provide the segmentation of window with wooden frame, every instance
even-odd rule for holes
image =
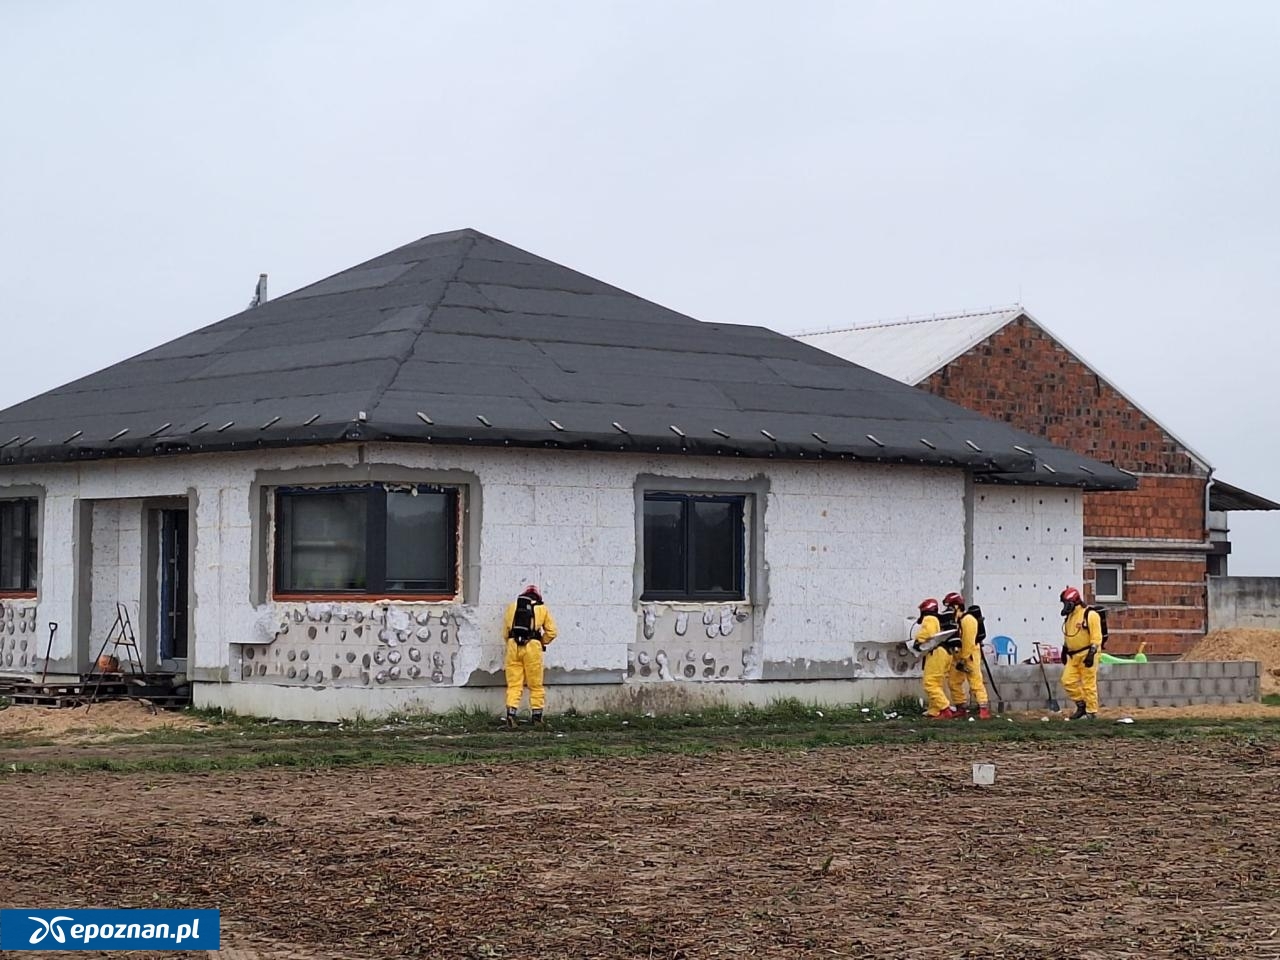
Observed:
[[[458,488],[419,484],[387,484],[364,486],[336,486],[277,489],[275,496],[275,559],[274,596],[281,598],[367,598],[452,599],[458,593],[458,538],[460,501]]]
[[[38,581],[39,536],[38,532],[39,518],[38,500],[34,498],[0,500],[0,596],[34,596]]]
[[[663,492],[645,492],[643,503],[644,600],[664,600],[702,602],[744,599],[745,496]]]

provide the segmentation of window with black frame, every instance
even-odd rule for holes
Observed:
[[[281,488],[276,493],[275,595],[454,596],[457,591],[458,488],[423,485],[379,484],[365,487]]]
[[[642,599],[703,602],[744,599],[744,522],[745,496],[649,492],[644,495],[643,535],[644,587]]]
[[[0,500],[0,594],[27,594],[35,592],[38,580],[38,501],[34,498]]]

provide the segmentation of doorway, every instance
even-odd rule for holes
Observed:
[[[157,658],[160,669],[166,671],[185,672],[190,640],[189,617],[189,510],[184,507],[153,510],[153,527],[158,537],[156,556],[156,636],[158,641]]]

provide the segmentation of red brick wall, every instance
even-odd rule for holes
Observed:
[[[1147,654],[1174,655],[1184,652],[1203,635],[1207,627],[1207,586],[1204,557],[1191,555],[1187,561],[1153,560],[1136,557],[1124,572],[1124,607],[1107,604],[1110,639],[1107,651],[1120,655],[1132,654],[1145,641]],[[1094,567],[1086,563],[1084,591],[1087,600],[1093,600]]]
[[[1092,539],[1206,541],[1205,471],[1176,440],[1029,319],[1020,317],[919,384],[924,389],[997,420],[1002,420],[1068,449],[1140,474],[1137,490],[1085,494],[1084,536]],[[1087,556],[1124,558],[1133,568],[1125,571],[1125,603],[1110,610],[1108,620],[1112,639],[1108,650],[1131,654],[1145,640],[1148,654],[1175,654],[1185,651],[1205,632],[1207,621],[1206,561],[1204,553],[1156,543],[1145,547],[1112,546],[1087,550],[1085,594],[1092,598],[1093,568]],[[1179,560],[1145,559],[1152,552]]]
[[[1089,493],[1085,495],[1084,518],[1084,537],[1089,538],[1105,537],[1124,538],[1155,538],[1201,542],[1207,538],[1205,507],[1205,480],[1201,477],[1139,476],[1137,490]]]
[[[1020,317],[918,385],[925,389],[992,418],[1005,421],[1063,447],[1134,472],[1190,474],[1203,472],[1179,443],[1030,320]]]

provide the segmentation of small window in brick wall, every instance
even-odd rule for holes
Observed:
[[[744,496],[650,492],[645,494],[643,523],[644,583],[643,599],[699,602],[744,599]]]
[[[1124,564],[1096,564],[1095,569],[1094,598],[1100,602],[1121,602],[1124,598],[1123,594]]]

